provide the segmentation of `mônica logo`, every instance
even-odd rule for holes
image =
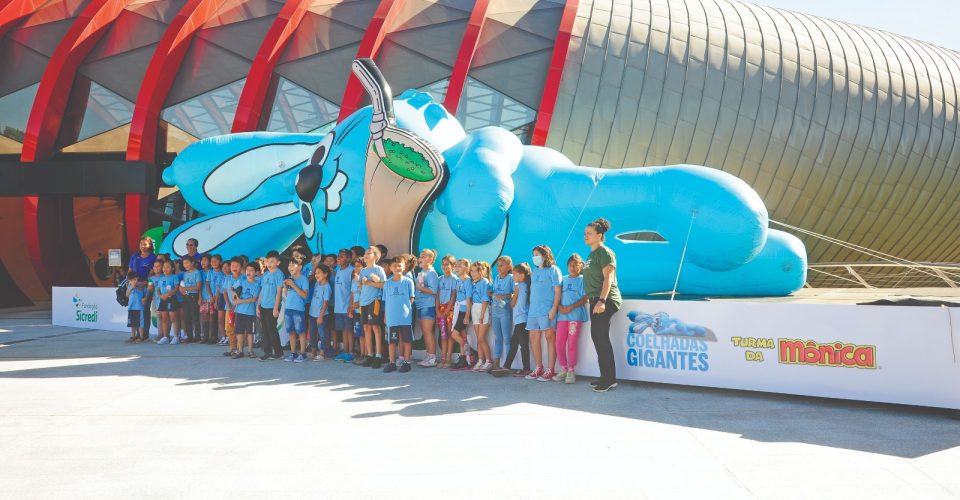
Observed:
[[[711,330],[704,327],[685,323],[664,312],[649,314],[637,311],[631,311],[627,315],[631,322],[627,334],[627,361],[629,366],[703,372],[709,371],[709,342],[716,342],[716,336]]]
[[[838,341],[825,343],[821,343],[811,340],[790,339],[778,338],[779,363],[853,368],[876,369],[876,346],[845,343]]]
[[[75,309],[75,321],[83,323],[96,323],[98,319],[98,306],[95,304],[89,304],[84,302],[76,293],[72,299]]]

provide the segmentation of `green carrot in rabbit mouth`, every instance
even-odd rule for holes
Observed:
[[[406,145],[391,139],[384,139],[383,144],[385,149],[384,154],[381,158],[386,166],[392,171],[405,178],[416,181],[429,181],[434,179],[435,175],[424,155]]]

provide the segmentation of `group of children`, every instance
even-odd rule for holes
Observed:
[[[157,344],[200,343],[230,345],[224,355],[234,358],[282,359],[293,362],[333,360],[391,372],[411,371],[415,323],[422,334],[426,355],[418,366],[485,372],[499,377],[512,375],[532,380],[575,382],[578,338],[588,315],[583,279],[584,260],[575,253],[567,260],[568,275],[562,277],[549,246],[535,246],[530,264],[514,264],[510,256],[498,257],[493,270],[488,262],[442,257],[439,274],[434,268],[437,252],[425,249],[418,257],[408,254],[387,258],[384,246],[340,250],[338,254],[310,257],[305,247],[294,246],[284,274],[281,256],[275,250],[254,262],[243,256],[224,261],[220,255],[186,256],[176,262],[166,255],[158,256],[144,284],[135,271],[128,273],[129,323],[133,335],[127,342],[140,342],[149,339],[151,309],[158,315]],[[290,353],[284,357],[278,324],[288,333]],[[468,337],[468,327],[472,327],[476,339],[474,350]],[[255,333],[260,337],[261,356],[255,354]],[[518,353],[522,368],[511,370]],[[542,340],[546,340],[547,356],[544,360]],[[531,370],[530,351],[536,364]]]

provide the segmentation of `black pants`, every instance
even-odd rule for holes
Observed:
[[[185,294],[183,297],[183,316],[182,314],[183,323],[182,328],[190,341],[196,341],[200,339],[201,333],[201,325],[199,313],[199,308],[198,295],[194,294]]]
[[[609,334],[611,317],[619,310],[619,306],[608,299],[605,302],[605,311],[600,314],[596,314],[592,311],[600,298],[591,298],[590,303],[591,337],[597,353],[600,374],[599,382],[607,384],[615,382],[616,378],[615,360]]]
[[[283,352],[277,327],[277,322],[278,318],[274,317],[273,312],[273,308],[266,308],[260,307],[260,316],[262,329],[261,334],[262,343],[261,347],[265,354],[277,356],[282,356]]]
[[[510,348],[507,355],[505,363],[503,367],[509,369],[512,365],[519,348],[523,370],[530,371],[530,358],[529,333],[526,329],[526,322],[514,325],[514,330],[511,339]]]

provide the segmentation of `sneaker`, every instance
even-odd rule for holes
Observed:
[[[293,362],[296,363],[300,363],[306,361],[306,359],[307,359],[305,355],[301,353],[294,358]]]
[[[354,361],[354,356],[348,353],[344,353],[342,359],[341,357],[341,362],[346,363],[350,363]]]
[[[537,369],[531,372],[525,376],[525,379],[530,380],[535,380],[539,378],[543,375],[544,375],[543,367],[538,366]]]
[[[395,363],[391,362],[386,364],[383,368],[383,372],[386,373],[390,373],[396,371],[397,371],[397,366]]]
[[[166,345],[170,343],[170,338],[168,337],[163,337],[156,343],[159,345]]]
[[[243,353],[236,351],[234,351],[229,353],[225,353],[225,355],[229,355],[232,359],[239,359],[244,357]]]
[[[489,373],[493,368],[493,363],[489,361],[485,361],[481,366],[479,371],[483,373]]]
[[[251,359],[257,359],[257,355],[252,351],[250,351],[247,355],[248,358]]]
[[[556,374],[551,380],[556,381],[560,382],[565,381],[568,372],[564,369],[560,369],[562,370]]]
[[[574,372],[572,371],[567,371],[564,383],[567,384],[574,384],[576,381],[576,377]]]
[[[283,358],[283,361],[287,362],[291,362],[295,360],[297,357],[297,355],[292,353]]]
[[[170,345],[177,345],[182,342],[181,341],[178,337],[174,336],[169,342]]]
[[[342,361],[345,354],[346,353],[339,353],[332,359],[335,361]]]
[[[459,357],[457,362],[452,364],[450,367],[450,369],[455,371],[462,370],[469,367],[463,355],[462,357]]]
[[[481,371],[481,369],[484,365],[484,363],[482,360],[478,360],[474,366],[473,365],[472,371],[477,372]]]
[[[512,371],[511,375],[514,377],[525,377],[532,372],[529,370],[520,369],[516,369]]]
[[[598,386],[600,384],[600,380],[599,379],[595,379],[595,380],[589,382],[590,385],[596,387],[594,386]]]
[[[511,375],[511,371],[509,369],[501,368],[499,369],[495,369],[490,372],[491,375],[497,378],[499,378],[506,377]]]
[[[363,364],[366,360],[366,356],[361,355],[357,355],[352,362],[352,364],[360,366],[364,365]]]
[[[411,369],[411,364],[405,361],[401,363],[401,364],[398,371],[401,373],[406,373],[410,371]]]
[[[282,353],[278,353],[271,356],[271,359],[275,360],[279,360],[283,359],[284,355],[283,357]]]
[[[556,373],[551,369],[542,374],[537,380],[543,382],[550,381],[554,380]]]
[[[373,365],[374,361],[374,357],[366,357],[362,362],[360,366],[367,368],[371,367]]]
[[[436,367],[437,363],[436,356],[428,355],[426,359],[425,359],[419,363],[418,362],[418,366],[425,367]]]
[[[379,356],[375,356],[377,357],[374,357],[371,366],[371,368],[376,369],[380,369],[383,365],[383,358]]]
[[[595,392],[606,392],[614,388],[618,385],[615,381],[611,383],[600,383],[594,386],[592,390]]]

